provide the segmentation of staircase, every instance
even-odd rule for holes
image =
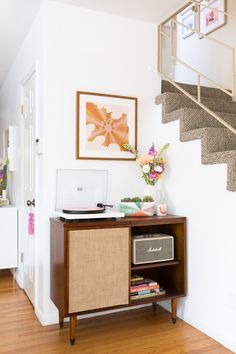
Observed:
[[[180,141],[184,142],[199,139],[201,139],[201,148],[202,164],[227,164],[227,190],[232,191],[236,191],[236,135],[224,126],[210,114],[189,98],[168,81],[162,81],[162,94],[156,98],[156,104],[162,104],[162,122],[166,123],[180,119]],[[219,89],[205,87],[201,87],[201,102],[225,121],[236,129],[236,102],[232,102],[232,98]],[[197,96],[198,87],[193,85],[183,84],[179,83],[180,86],[194,97]]]

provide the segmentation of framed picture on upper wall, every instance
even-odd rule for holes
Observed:
[[[200,2],[200,32],[206,35],[207,35],[215,31],[223,26],[227,24],[227,16],[223,13],[227,11],[227,0],[204,0]],[[205,7],[201,5],[209,6],[210,7]]]
[[[183,39],[185,39],[192,35],[194,33],[195,27],[195,15],[194,8],[195,7],[191,6],[181,13],[180,16],[179,21],[185,26],[181,26],[182,36]]]
[[[137,98],[133,97],[121,96],[89,92],[77,92],[77,106],[76,147],[76,158],[81,159],[121,160],[134,160],[130,153],[122,146],[125,144],[129,144],[137,148]]]

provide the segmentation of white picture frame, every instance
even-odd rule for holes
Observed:
[[[204,0],[200,2],[200,32],[205,35],[207,35],[217,30],[223,26],[227,24],[227,16],[223,13],[219,11],[227,12],[227,0]],[[212,8],[208,8],[201,6],[203,5],[207,6],[206,5],[211,7]]]
[[[190,7],[189,7],[184,11],[180,14],[180,21],[184,26],[181,26],[181,35],[182,39],[185,39],[191,36],[194,32],[196,24],[196,18],[195,13],[193,10],[193,6],[192,6]],[[187,26],[191,28],[186,28],[185,26]]]

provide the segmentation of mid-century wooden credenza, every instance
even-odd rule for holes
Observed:
[[[157,301],[171,300],[173,324],[176,320],[176,299],[186,295],[185,252],[185,237],[186,221],[185,217],[168,215],[164,217],[154,217],[124,218],[115,220],[105,219],[100,220],[64,221],[57,218],[51,218],[50,223],[51,227],[50,244],[51,282],[51,298],[59,311],[59,321],[62,328],[65,316],[70,318],[70,343],[75,344],[77,315],[104,310],[108,310],[130,306],[151,303],[155,310]],[[131,235],[162,233],[174,236],[174,260],[155,263],[132,265],[131,260]],[[140,300],[130,300],[130,280],[131,274],[137,274],[155,280],[165,288],[166,294]]]

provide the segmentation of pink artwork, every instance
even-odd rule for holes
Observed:
[[[90,149],[117,149],[121,151],[125,151],[123,145],[128,143],[129,129],[127,117],[129,111],[128,107],[122,106],[108,105],[104,104],[98,105],[92,102],[86,102],[86,124],[88,128],[87,131],[87,148]]]
[[[227,0],[201,0],[199,1],[200,5],[200,32],[206,35],[207,35],[215,31],[220,28],[227,23],[227,17],[224,12],[227,12]],[[199,37],[202,38],[204,37]]]
[[[134,159],[123,146],[129,144],[133,146],[137,146],[137,97],[122,96],[89,92],[77,92],[77,107],[76,156],[79,159],[89,159],[130,160]]]
[[[206,15],[206,26],[208,26],[217,21],[218,21],[219,17],[219,14],[218,9],[213,9],[215,10],[212,10],[208,13]]]

